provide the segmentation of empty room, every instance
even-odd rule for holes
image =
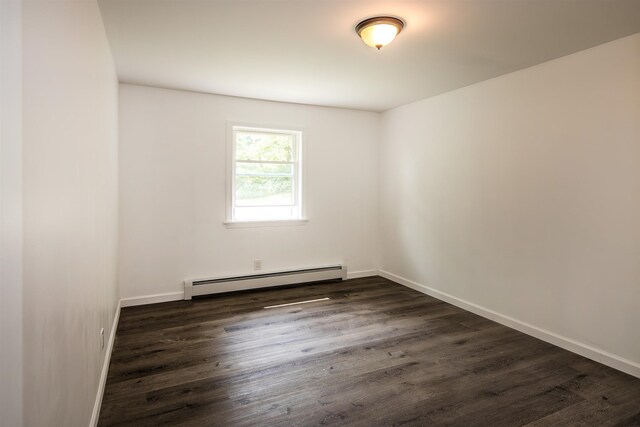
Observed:
[[[0,0],[0,285],[0,427],[217,426],[640,426],[640,0]]]

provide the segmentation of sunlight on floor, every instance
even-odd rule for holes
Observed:
[[[275,305],[268,306],[262,307],[265,309],[275,308],[280,307],[296,305],[310,303],[314,302],[330,300],[329,296],[324,298],[316,299],[298,302]]]

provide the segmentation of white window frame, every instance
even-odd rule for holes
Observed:
[[[227,122],[227,145],[226,194],[226,219],[223,223],[229,228],[297,225],[307,224],[308,220],[305,216],[305,190],[304,185],[306,181],[305,176],[306,167],[304,165],[306,146],[305,133],[304,128],[297,126],[280,126],[250,123]],[[252,131],[270,133],[281,133],[294,135],[297,142],[297,159],[294,163],[294,189],[295,205],[298,209],[299,218],[252,220],[238,220],[234,218],[235,198],[236,160],[235,149],[236,131]]]

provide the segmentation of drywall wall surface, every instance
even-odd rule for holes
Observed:
[[[640,365],[640,239],[640,33],[617,41],[383,113],[383,135],[380,154],[380,209],[381,269],[466,301]]]
[[[183,291],[183,279],[253,273],[254,260],[262,260],[262,271],[269,271],[345,262],[351,272],[375,269],[377,216],[377,152],[379,133],[379,114],[359,111],[254,100],[122,84],[120,90],[120,270],[121,297],[126,298]],[[225,227],[227,121],[260,124],[303,127],[306,216],[309,221],[305,225],[248,228],[229,228]]]
[[[21,89],[22,67],[21,45],[22,27],[22,5],[20,0],[0,1],[0,344],[0,424],[17,427],[22,426],[22,285],[22,101]]]
[[[24,339],[24,418],[26,426],[86,426],[90,423],[105,353],[101,346],[100,329],[105,328],[105,338],[109,335],[117,303],[117,81],[99,10],[95,1],[38,1],[24,0],[23,5],[23,115]]]

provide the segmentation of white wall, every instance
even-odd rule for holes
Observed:
[[[383,270],[539,328],[611,354],[614,359],[626,359],[627,369],[640,373],[640,33],[592,49],[386,112],[383,116],[383,137],[380,155],[381,266]]]
[[[125,298],[181,291],[183,279],[252,272],[254,259],[262,259],[264,271],[345,261],[350,271],[376,269],[377,217],[377,150],[379,134],[379,114],[341,109],[262,101],[153,88],[125,84],[120,86],[120,276],[121,296]],[[228,229],[224,226],[225,214],[226,126],[228,120],[242,122],[302,126],[306,128],[306,211],[309,223],[299,226]]]
[[[93,0],[69,1],[24,0],[23,15],[23,156],[24,295],[24,419],[27,426],[87,426],[90,421],[105,353],[101,348],[99,330],[104,327],[108,338],[117,302],[117,80],[97,3]]]
[[[0,424],[15,427],[22,426],[22,217],[22,136],[21,115],[22,111],[21,84],[22,59],[21,52],[21,22],[22,5],[20,0],[2,0],[0,4],[0,415]]]

